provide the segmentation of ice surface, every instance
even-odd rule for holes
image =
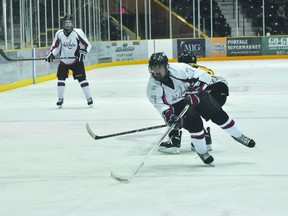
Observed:
[[[146,65],[121,66],[97,69],[87,73],[94,99],[94,108],[89,108],[77,81],[71,78],[67,80],[64,104],[62,110],[56,107],[57,97],[56,80],[1,93],[0,98],[0,216],[195,216],[288,216],[288,159],[287,155],[288,97],[288,60],[277,60],[208,62],[200,62],[228,80],[230,87],[230,95],[224,108],[239,124],[247,136],[253,137],[257,144],[255,149],[249,149],[236,142],[218,127],[210,122],[204,124],[211,127],[213,152],[215,167],[205,166],[195,152],[190,151],[190,143],[189,134],[184,130],[180,155],[166,155],[159,152],[154,152],[136,177],[128,184],[122,184],[110,178],[111,170],[123,175],[129,175],[139,164],[165,132],[165,128],[99,140],[93,140],[86,131],[85,124],[89,123],[93,131],[99,135],[103,135],[163,124],[163,120],[146,98],[146,86],[149,75]]]

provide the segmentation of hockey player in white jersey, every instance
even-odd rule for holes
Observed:
[[[65,81],[68,77],[69,70],[72,70],[73,74],[73,78],[78,80],[87,101],[88,106],[93,106],[93,102],[89,85],[89,83],[86,78],[85,68],[83,62],[87,53],[91,50],[91,45],[87,38],[85,34],[81,29],[77,28],[73,28],[73,19],[71,15],[66,15],[63,19],[63,29],[58,30],[55,35],[55,37],[51,46],[50,51],[45,60],[50,63],[54,60],[56,55],[60,55],[62,58],[59,64],[57,72],[57,76],[58,80],[57,84],[58,96],[58,101],[56,104],[60,109],[64,101]]]
[[[210,120],[219,126],[237,141],[247,147],[252,148],[256,145],[255,141],[244,135],[236,123],[221,107],[206,89],[212,78],[209,74],[198,68],[194,68],[187,64],[183,63],[172,63],[168,64],[168,59],[164,52],[159,52],[151,55],[149,62],[149,70],[151,74],[147,87],[147,97],[164,119],[168,125],[176,124],[175,129],[177,130],[183,128],[190,132],[191,139],[197,153],[205,164],[211,164],[215,159],[208,153],[205,141],[202,117],[207,121]],[[178,116],[185,106],[186,104],[190,104],[190,108],[182,119]]]
[[[225,78],[215,75],[214,71],[202,65],[197,64],[197,57],[191,52],[183,51],[178,57],[178,63],[184,63],[188,64],[194,68],[199,68],[205,72],[210,74],[212,78],[206,89],[210,94],[216,101],[222,107],[225,103],[229,94],[229,90],[228,83]],[[172,154],[177,154],[180,152],[178,147],[174,146],[180,146],[182,131],[180,130],[172,130],[167,141],[161,143],[158,149],[161,152]],[[207,127],[207,129],[204,128],[205,139],[208,151],[212,151],[212,140],[211,136],[210,127]],[[192,142],[191,144],[191,150],[195,152],[195,148]]]

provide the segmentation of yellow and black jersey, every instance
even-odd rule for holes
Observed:
[[[213,77],[215,76],[215,73],[210,69],[204,66],[199,65],[194,63],[190,63],[189,65],[195,68],[198,68],[208,73]]]

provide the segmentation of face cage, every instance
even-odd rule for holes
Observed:
[[[63,23],[63,27],[66,31],[70,32],[68,31],[72,31],[73,27],[73,22],[74,21],[70,20],[71,22],[71,26],[68,27],[65,25],[66,19]]]
[[[152,66],[148,65],[148,68],[151,75],[152,76],[157,80],[159,81],[163,81],[164,77],[161,79],[158,78],[154,76],[152,67],[156,66],[160,66],[163,65],[165,69],[166,73],[166,76],[168,76],[168,71],[169,73],[168,68],[169,64],[167,63],[165,64],[161,64],[157,65],[157,64]]]

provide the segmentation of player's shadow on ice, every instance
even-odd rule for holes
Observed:
[[[86,106],[80,107],[73,107],[69,106],[71,107],[64,107],[60,108],[56,107],[51,109],[54,110],[60,110],[58,111],[63,110],[82,110],[91,109],[95,109],[95,107],[86,107],[88,106],[84,107]]]
[[[227,169],[225,168],[233,169],[233,168],[237,169],[238,166],[242,171],[243,167],[251,167],[257,163],[249,162],[240,162],[242,161],[236,162],[219,162],[215,161],[212,163],[216,166],[214,167],[210,166],[203,163],[202,162],[200,158],[192,157],[190,162],[184,163],[183,162],[179,163],[171,164],[171,163],[163,165],[152,165],[148,168],[146,172],[149,173],[149,171],[153,172],[158,171],[156,172],[166,173],[168,174],[169,172],[176,173],[181,173],[185,172],[189,173],[197,171],[205,171],[205,169],[213,169],[222,168]],[[199,159],[199,162],[194,160]]]

